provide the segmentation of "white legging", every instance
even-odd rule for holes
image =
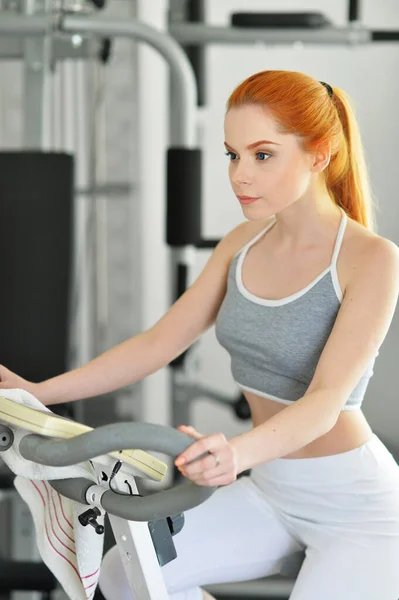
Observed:
[[[303,459],[279,459],[255,468],[249,477],[242,477],[230,486],[222,487],[205,503],[187,512],[184,529],[173,538],[178,554],[176,559],[161,569],[171,600],[202,600],[200,587],[212,584],[261,578],[281,572],[297,576],[291,600],[399,600],[399,466],[375,434],[368,443],[354,450],[333,456]],[[121,563],[118,550],[115,546],[105,555],[101,571],[100,589],[107,600],[134,600]]]

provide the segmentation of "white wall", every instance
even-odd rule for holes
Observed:
[[[375,193],[379,201],[378,224],[380,234],[399,243],[399,207],[396,190],[397,151],[396,140],[399,135],[399,122],[397,115],[399,44],[384,44],[353,47],[314,46],[301,48],[257,45],[253,46],[214,46],[207,49],[208,87],[207,91],[208,103],[201,116],[204,157],[204,208],[203,237],[221,237],[244,218],[228,184],[226,158],[223,152],[223,118],[225,101],[234,87],[251,73],[268,68],[300,70],[344,89],[352,96],[363,136]],[[142,142],[142,181],[148,194],[143,197],[144,206],[148,208],[148,214],[143,216],[146,238],[144,259],[147,272],[142,290],[146,299],[146,323],[151,324],[168,306],[168,296],[164,293],[168,280],[165,265],[166,249],[163,243],[164,199],[164,150],[166,142],[165,121],[167,98],[165,71],[157,59],[149,54],[142,58],[147,70],[146,86],[140,91],[144,110],[141,114],[142,132],[147,140]],[[397,315],[381,352],[365,402],[365,412],[371,424],[384,438],[393,442],[397,439],[397,422],[399,414],[394,369],[396,361],[399,324]],[[198,379],[207,381],[215,389],[231,394],[236,390],[230,374],[228,355],[218,346],[212,330],[202,338],[198,350]],[[231,436],[248,426],[234,419],[224,407],[217,407],[205,400],[196,404],[192,424],[204,432],[221,429]],[[373,28],[399,28],[399,4],[394,0],[375,1],[364,1],[363,22]],[[328,0],[307,2],[277,0],[267,3],[268,10],[322,10],[338,25],[345,25],[347,3]],[[166,422],[168,394],[165,389],[167,375],[158,374],[149,379],[145,401],[145,418]],[[265,10],[264,0],[207,0],[207,17],[210,24],[227,25],[229,12],[236,10]],[[148,20],[159,25],[164,19],[165,3],[158,0],[145,9]],[[198,256],[196,272],[200,270],[210,255],[207,251]],[[149,200],[156,211],[149,209]],[[147,3],[142,1],[142,11]]]

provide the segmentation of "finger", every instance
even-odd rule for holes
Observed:
[[[207,472],[215,472],[216,469],[219,474],[220,472],[220,464],[223,464],[223,469],[225,470],[231,466],[233,466],[232,462],[228,456],[224,456],[222,452],[218,451],[217,457],[219,460],[217,461],[214,454],[209,454],[206,456],[186,464],[181,467],[182,472],[190,476],[200,473]]]
[[[188,464],[199,460],[209,455],[209,452],[203,452],[199,446],[197,446],[198,442],[194,442],[193,444],[189,446],[190,449],[193,448],[190,455],[194,457],[188,462],[186,458],[186,449],[183,453],[176,457],[175,461],[175,465],[179,468]]]
[[[195,430],[192,426],[180,425],[177,429],[197,439],[204,437],[203,434],[200,433]]]
[[[187,435],[189,435],[195,439],[200,439],[204,436],[195,430],[193,427],[185,425],[181,425],[177,427],[178,430]],[[175,466],[179,466],[185,463],[186,461],[182,453],[182,454],[178,455],[175,460]]]
[[[221,433],[213,434],[209,436],[203,436],[202,438],[191,445],[178,457],[175,462],[176,466],[182,465],[194,460],[206,452],[210,452],[221,449],[227,442],[226,437]]]

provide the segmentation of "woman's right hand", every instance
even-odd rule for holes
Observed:
[[[11,371],[4,366],[0,364],[0,389],[13,389],[17,388],[25,390],[35,395],[35,389],[37,384],[24,379]]]

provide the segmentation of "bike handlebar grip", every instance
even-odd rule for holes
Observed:
[[[175,458],[194,442],[193,438],[175,429],[156,424],[124,422],[100,426],[94,430],[66,440],[50,439],[34,434],[27,435],[20,441],[19,448],[20,453],[25,459],[49,466],[70,466],[113,451],[118,451],[126,449],[138,449],[163,453]]]

